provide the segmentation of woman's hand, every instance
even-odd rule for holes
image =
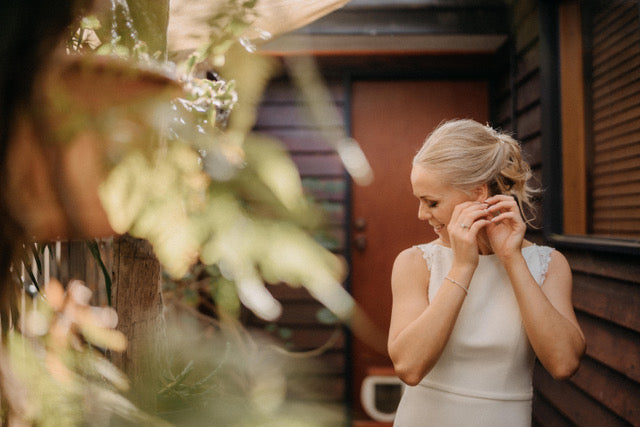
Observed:
[[[516,254],[520,254],[526,227],[521,215],[519,206],[513,197],[504,195],[498,195],[488,198],[485,202],[488,206],[486,210],[488,214],[489,222],[486,226],[486,231],[489,242],[495,254],[503,261]]]
[[[479,259],[478,234],[482,228],[491,224],[487,218],[487,204],[469,201],[461,203],[455,207],[447,228],[447,232],[454,255],[454,264],[474,268],[477,266]]]

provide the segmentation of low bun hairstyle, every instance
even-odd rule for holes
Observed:
[[[450,184],[463,191],[468,192],[481,185],[486,184],[491,195],[503,194],[513,196],[517,201],[526,223],[530,225],[534,215],[526,215],[523,206],[529,207],[528,212],[533,212],[532,196],[540,191],[529,184],[532,174],[529,164],[523,160],[519,143],[508,134],[497,131],[491,127],[469,119],[447,121],[441,124],[430,134],[414,158],[413,163],[437,172]]]

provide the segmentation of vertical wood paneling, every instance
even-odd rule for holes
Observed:
[[[50,260],[51,270],[50,277],[58,280],[65,286],[74,279],[83,281],[86,286],[93,291],[91,304],[101,306],[107,305],[108,301],[104,274],[101,270],[88,248],[87,243],[83,241],[65,241],[52,244],[55,253],[55,246],[59,246],[59,260],[56,260],[56,253],[50,255]],[[112,239],[106,239],[97,241],[100,252],[102,261],[109,272],[112,272]]]
[[[582,57],[583,59],[582,25],[580,17],[580,8],[578,0],[565,1],[559,8],[560,44],[561,69],[560,73],[561,87],[562,139],[564,214],[565,233],[581,235],[587,233],[587,165],[585,123],[585,102]]]

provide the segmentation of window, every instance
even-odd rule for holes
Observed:
[[[556,5],[545,1],[551,19],[555,20],[557,33],[546,38],[547,46],[553,47],[555,37],[557,60],[557,70],[552,64],[553,58],[547,60],[546,71],[547,80],[543,87],[547,92],[557,89],[558,99],[555,105],[559,117],[556,132],[560,137],[562,150],[555,149],[555,155],[562,154],[558,165],[562,172],[556,174],[556,185],[561,181],[562,192],[556,201],[563,218],[551,224],[556,239],[583,244],[597,244],[613,248],[624,248],[640,252],[640,4],[636,0],[589,1],[567,0]],[[542,33],[554,27],[541,22],[541,39],[545,38]],[[553,81],[554,74],[557,81],[555,88]]]
[[[590,141],[588,178],[590,198],[591,215],[589,232],[598,235],[628,238],[640,238],[640,25],[639,6],[637,1],[604,2],[591,10],[586,9],[585,26],[589,31],[588,38],[590,47],[586,56],[588,60],[585,65],[587,80],[586,89],[590,107],[587,130]]]

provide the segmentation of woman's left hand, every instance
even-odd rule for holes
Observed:
[[[526,228],[526,225],[523,220],[521,215],[519,206],[513,197],[504,195],[497,195],[489,198],[484,202],[490,206],[486,209],[491,222],[486,226],[486,231],[489,241],[494,252],[501,260],[505,260],[514,254],[520,254]]]

